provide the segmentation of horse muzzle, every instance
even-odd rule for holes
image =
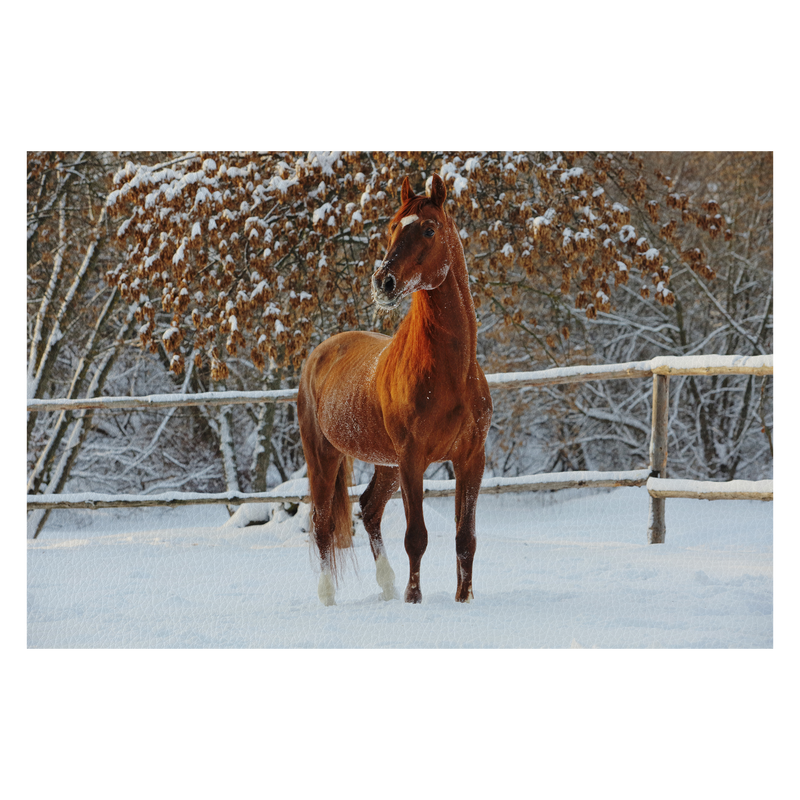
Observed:
[[[372,282],[372,291],[375,302],[381,307],[385,309],[391,309],[396,307],[402,298],[397,290],[397,281],[395,277],[383,267],[381,267],[373,273]]]

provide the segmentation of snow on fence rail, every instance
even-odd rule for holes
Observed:
[[[491,388],[516,388],[565,384],[599,380],[642,378],[656,375],[773,374],[773,356],[706,355],[702,356],[659,357],[650,360],[607,365],[576,366],[527,372],[497,373],[486,376]],[[108,397],[65,399],[28,399],[27,411],[99,409],[160,408],[199,405],[213,406],[268,402],[292,402],[297,400],[297,388],[265,391],[240,391],[210,392],[184,395],[166,394],[132,397]]]
[[[80,508],[141,507],[155,505],[165,506],[215,504],[239,505],[249,503],[310,503],[307,478],[291,481],[294,493],[272,491],[257,493],[247,493],[232,491],[221,493],[195,493],[169,492],[156,495],[107,495],[88,493],[38,495],[29,497],[28,507],[41,509]],[[523,492],[541,490],[553,490],[591,486],[597,487],[644,486],[651,474],[649,469],[612,472],[578,471],[507,478],[483,478],[480,493]],[[455,480],[427,480],[422,483],[424,498],[451,496],[455,495]],[[368,483],[349,487],[350,501],[355,501],[366,490]],[[400,498],[402,493],[398,491],[391,497]]]
[[[649,543],[663,543],[665,536],[665,499],[673,497],[711,499],[773,499],[772,481],[737,481],[721,482],[666,479],[669,376],[674,375],[773,374],[773,355],[760,356],[718,355],[659,357],[650,360],[607,365],[576,366],[528,372],[490,374],[486,377],[492,390],[598,381],[653,377],[652,419],[649,469],[617,472],[580,472],[554,473],[512,478],[489,478],[482,481],[481,493],[516,492],[584,487],[646,486],[650,497]],[[309,502],[307,483],[294,494],[225,492],[216,494],[171,492],[157,495],[106,495],[90,493],[45,495],[28,495],[27,509],[132,507],[201,504],[221,504]],[[198,405],[225,405],[266,402],[291,402],[297,399],[297,389],[264,391],[199,393],[192,395],[154,395],[143,397],[108,397],[77,399],[28,399],[28,411],[147,408]],[[425,497],[455,495],[455,481],[424,481]],[[351,498],[355,499],[366,489],[366,485],[350,487]]]
[[[735,480],[724,482],[702,481],[679,479],[669,479],[650,477],[645,484],[651,497],[660,498],[690,498],[711,500],[724,499],[734,499],[773,500],[773,480],[750,481],[746,480]]]

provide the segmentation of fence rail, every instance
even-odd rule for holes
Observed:
[[[480,493],[522,492],[584,487],[647,486],[651,510],[647,542],[662,543],[665,536],[665,499],[676,498],[773,500],[772,481],[737,481],[721,482],[666,479],[669,376],[734,374],[773,375],[773,358],[772,354],[763,356],[717,355],[658,357],[650,360],[609,365],[565,367],[531,372],[502,373],[486,375],[490,389],[514,389],[576,383],[598,380],[615,380],[653,377],[653,406],[649,469],[615,472],[568,472],[506,478],[488,478],[482,482]],[[223,493],[191,493],[171,492],[155,495],[109,495],[89,493],[27,496],[27,509],[136,507],[217,504],[308,502],[307,486],[297,494],[227,492]],[[297,389],[267,391],[213,392],[184,395],[167,394],[138,397],[107,397],[76,399],[28,399],[27,411],[99,409],[162,408],[197,405],[225,405],[272,402],[292,402],[297,400]],[[455,494],[455,481],[424,481],[425,497],[451,496]],[[350,487],[351,498],[355,499],[366,489],[366,485]]]
[[[607,365],[565,367],[530,372],[498,373],[486,375],[490,389],[497,388],[509,389],[577,383],[598,380],[613,380],[642,378],[659,375],[773,374],[772,356],[707,355],[703,356],[658,357],[651,360]],[[264,391],[234,391],[187,394],[163,394],[144,396],[131,396],[66,399],[27,399],[27,411],[100,409],[161,408],[200,405],[216,406],[268,402],[294,402],[297,398],[297,388]]]
[[[773,501],[773,480],[752,481],[742,480],[736,480],[724,482],[700,481],[680,479],[667,479],[650,477],[646,483],[647,490],[651,497],[663,499],[670,498],[689,498],[710,500],[731,499],[747,499],[769,501]]]
[[[222,493],[191,493],[171,492],[155,495],[106,495],[89,493],[37,495],[28,497],[28,509],[136,507],[211,504],[239,505],[249,503],[297,503],[310,501],[306,479],[301,479],[296,482],[304,484],[300,493],[287,494],[275,491],[256,493],[246,493],[233,491]],[[484,478],[479,492],[486,494],[512,492],[549,491],[590,486],[601,487],[644,486],[651,474],[649,469],[615,472],[598,472],[582,471],[503,478]],[[455,496],[455,480],[425,480],[422,485],[424,498]],[[366,489],[368,484],[349,487],[350,501],[355,501]],[[402,493],[398,490],[391,497],[400,498]]]

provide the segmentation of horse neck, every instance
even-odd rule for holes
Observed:
[[[412,297],[411,308],[394,337],[392,347],[398,360],[406,374],[416,374],[420,377],[431,376],[435,365],[437,375],[442,375],[446,369],[458,383],[466,381],[470,367],[476,358],[477,324],[469,284],[463,248],[454,223],[448,219],[447,245],[449,266],[447,277],[437,289],[416,291]]]

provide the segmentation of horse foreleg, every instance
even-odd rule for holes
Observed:
[[[405,547],[409,560],[409,579],[404,596],[405,602],[420,603],[422,599],[420,584],[420,572],[421,560],[427,547],[428,537],[427,530],[424,522],[422,505],[423,493],[423,477],[424,469],[400,466],[400,477],[407,524],[405,539]]]
[[[456,523],[457,587],[455,598],[457,602],[468,602],[473,599],[472,580],[473,561],[476,548],[475,520],[477,500],[484,470],[485,454],[482,445],[480,449],[473,453],[471,458],[463,462],[453,462],[456,481]]]
[[[399,469],[395,467],[376,466],[375,471],[368,487],[359,499],[364,525],[369,537],[371,549],[376,565],[376,579],[383,592],[383,600],[390,600],[397,597],[395,586],[395,574],[389,562],[381,536],[381,521],[386,504],[400,484]]]

